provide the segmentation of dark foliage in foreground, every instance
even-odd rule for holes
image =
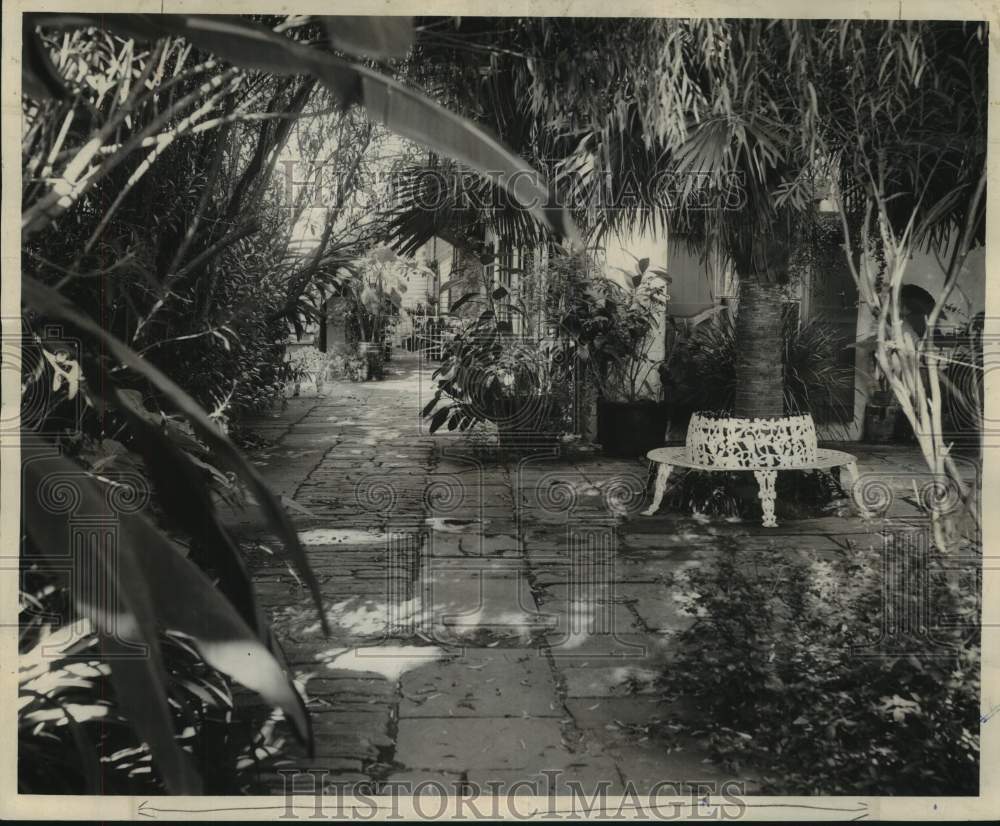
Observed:
[[[237,742],[230,688],[237,682],[282,716],[311,753],[313,732],[303,700],[256,596],[246,558],[219,509],[220,502],[255,501],[328,629],[319,586],[286,507],[227,435],[227,420],[270,405],[294,376],[282,359],[288,331],[316,321],[342,267],[375,229],[365,224],[337,223],[373,132],[366,119],[494,177],[523,173],[515,195],[521,203],[546,204],[549,194],[532,169],[476,127],[367,63],[404,57],[416,35],[410,18],[250,19],[234,15],[26,15],[22,110],[22,302],[24,313],[22,376],[22,581],[21,601],[36,617],[23,622],[19,667],[19,789],[24,792],[130,792],[140,788],[179,794],[243,790],[239,772],[276,750],[263,723],[247,742]],[[336,154],[337,197],[328,206],[320,240],[304,255],[293,231],[309,202],[307,186],[281,196],[272,175],[294,130],[300,154],[322,162],[321,149]],[[576,235],[563,209],[527,207],[558,237]],[[298,126],[326,110],[342,128],[336,137]]]
[[[709,473],[677,469],[671,477],[664,501],[664,507],[674,512],[698,514],[714,518],[729,517],[755,521],[760,519],[760,506],[757,494],[757,484],[751,474],[739,472],[724,473],[716,472]],[[777,489],[776,512],[779,521],[812,518],[837,510],[841,505],[846,506],[846,494],[838,481],[831,473],[820,471],[787,471],[779,474],[776,481]]]
[[[677,577],[674,582],[696,623],[681,635],[679,653],[663,675],[663,687],[670,696],[696,700],[714,756],[749,775],[762,778],[763,792],[777,794],[974,795],[978,793],[980,656],[978,629],[978,555],[972,553],[960,573],[946,570],[939,557],[907,547],[907,567],[887,566],[879,552],[853,550],[850,556],[827,562],[771,552],[752,554],[733,549],[712,566]],[[880,637],[886,618],[900,622],[907,616],[928,618],[905,642],[898,637]],[[925,595],[929,614],[922,614]]]

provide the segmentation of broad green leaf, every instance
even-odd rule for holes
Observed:
[[[376,58],[394,58],[405,57],[413,44],[415,35],[412,17],[404,16],[323,16],[319,18],[322,22],[333,45],[348,53]]]
[[[433,434],[445,423],[451,411],[451,406],[450,406],[439,409],[434,415],[429,426],[429,432]]]
[[[441,396],[441,391],[437,391],[434,396],[428,404],[422,409],[421,413],[421,417],[425,417],[429,415],[438,402]]]
[[[82,467],[59,455],[54,448],[27,445],[22,448],[24,525],[32,541],[56,574],[74,580],[107,583],[101,595],[79,587],[69,589],[78,610],[95,624],[106,652],[111,654],[111,677],[123,715],[130,721],[140,739],[147,743],[157,767],[169,791],[175,794],[198,794],[202,784],[187,755],[177,745],[165,687],[167,680],[159,647],[156,599],[178,600],[175,591],[161,592],[162,582],[152,588],[134,553],[152,535],[167,543],[155,530],[136,530],[134,525],[149,525],[139,517],[124,513],[117,514],[114,549],[101,543],[94,554],[80,560],[70,556],[73,536],[70,522],[74,512],[93,515],[107,513],[108,507],[104,492]],[[54,497],[43,488],[50,480],[59,480],[71,490],[76,501],[73,509],[42,506]],[[87,571],[66,571],[66,562],[87,566]]]
[[[174,445],[162,431],[152,425],[117,393],[120,405],[129,419],[132,432],[156,488],[157,500],[172,521],[210,555],[220,580],[220,589],[229,599],[248,625],[261,635],[266,624],[257,605],[250,576],[240,552],[229,535],[219,522],[207,487],[200,472],[184,452]]]
[[[116,516],[117,556],[112,560],[97,557],[115,583],[113,593],[119,604],[114,614],[103,604],[82,606],[108,635],[138,640],[149,647],[152,655],[125,659],[147,661],[142,669],[127,668],[119,675],[129,692],[146,685],[137,698],[130,694],[122,709],[153,749],[152,738],[165,736],[161,726],[168,726],[173,740],[173,724],[163,696],[166,721],[157,721],[149,702],[148,682],[158,680],[161,688],[166,684],[157,641],[160,628],[190,637],[206,662],[257,693],[284,711],[301,737],[309,742],[310,726],[301,698],[261,638],[241,618],[203,572],[142,515],[120,511]],[[70,533],[70,513],[48,514],[39,503],[45,501],[40,489],[46,478],[71,478],[80,501],[76,509],[81,513],[102,513],[108,511],[104,491],[80,466],[60,456],[46,456],[37,447],[25,472],[32,485],[26,490],[26,505],[31,505],[29,530],[36,545],[52,556],[65,558],[65,545]],[[111,659],[113,679],[120,660]],[[160,742],[159,749],[163,754],[167,744]],[[128,650],[119,643],[121,653]]]
[[[284,547],[308,586],[318,611],[323,629],[330,633],[318,581],[310,566],[291,520],[280,503],[267,487],[257,470],[248,462],[195,401],[172,380],[79,310],[59,292],[26,275],[22,279],[22,301],[49,318],[57,318],[78,328],[102,343],[110,354],[150,383],[170,401],[188,420],[208,446],[243,480],[263,509],[270,523],[283,542]]]
[[[301,697],[262,639],[245,622],[200,569],[182,556],[150,526],[146,526],[147,541],[136,546],[135,553],[148,582],[156,583],[153,596],[157,616],[166,628],[189,636],[207,663],[258,694],[270,703],[282,709],[300,737],[308,743],[311,739],[309,719]]]
[[[421,93],[371,69],[298,42],[238,16],[222,15],[93,15],[53,13],[39,16],[39,24],[58,27],[93,26],[115,30],[132,37],[138,32],[159,31],[159,36],[178,35],[238,66],[257,69],[279,75],[312,74],[328,86],[344,107],[360,102],[370,117],[403,137],[421,143],[479,172],[507,191],[540,222],[558,236],[576,243],[580,237],[567,209],[559,205],[552,190],[537,171],[472,122],[453,113]]]
[[[68,94],[62,78],[54,66],[44,45],[35,30],[35,26],[31,15],[25,14],[22,20],[22,92],[34,100],[52,99],[57,100],[64,100]]]
[[[449,311],[452,314],[456,313],[458,309],[459,309],[467,303],[473,300],[481,300],[482,298],[481,294],[470,292],[465,294],[451,304]]]

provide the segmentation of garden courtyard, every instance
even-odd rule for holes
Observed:
[[[341,792],[542,794],[710,797],[742,801],[743,795],[974,796],[980,791],[980,729],[993,713],[981,688],[982,460],[988,444],[985,375],[996,341],[987,307],[988,26],[981,20],[866,20],[31,13],[18,20],[4,8],[4,22],[22,32],[21,161],[21,232],[19,290],[4,291],[4,388],[20,386],[20,421],[3,456],[8,485],[20,485],[18,600],[18,789],[21,794],[224,795]]]
[[[913,484],[927,477],[921,456],[912,446],[855,446],[862,486],[876,480],[892,488],[877,517],[861,519],[845,499],[770,529],[755,519],[700,518],[664,507],[656,516],[646,516],[648,468],[643,460],[613,460],[569,443],[558,453],[498,459],[461,434],[429,435],[419,413],[434,365],[404,353],[389,362],[384,382],[325,384],[319,394],[309,385],[281,411],[256,419],[249,425],[265,444],[250,455],[268,482],[286,501],[320,582],[333,633],[325,639],[298,576],[268,550],[253,508],[231,517],[245,547],[251,547],[255,586],[314,715],[315,758],[294,757],[296,769],[316,772],[329,788],[365,780],[386,793],[394,782],[429,783],[452,790],[478,788],[525,793],[576,782],[591,796],[606,781],[608,794],[622,794],[628,782],[641,795],[656,787],[720,789],[727,780],[750,793],[760,788],[760,775],[751,764],[732,771],[710,759],[705,715],[697,703],[663,700],[659,682],[674,653],[676,635],[695,619],[683,610],[683,589],[671,577],[733,550],[749,559],[762,548],[812,563],[852,557],[860,548],[882,548],[884,530],[925,533],[926,518],[912,497]],[[288,790],[285,778],[275,769],[260,778],[273,791]]]

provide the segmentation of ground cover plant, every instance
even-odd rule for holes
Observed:
[[[780,794],[976,795],[979,787],[980,670],[978,552],[969,546],[959,564],[946,564],[926,547],[927,533],[921,532],[924,546],[906,547],[907,564],[886,564],[899,537],[887,536],[884,548],[855,548],[838,559],[824,560],[775,552],[747,553],[733,546],[716,561],[678,575],[671,584],[694,624],[681,634],[679,652],[663,673],[662,686],[669,699],[684,698],[697,704],[699,722],[689,728],[708,738],[716,758],[759,779],[765,792]],[[906,615],[920,617],[921,624],[906,625]]]

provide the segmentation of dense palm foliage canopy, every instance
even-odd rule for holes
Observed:
[[[414,77],[451,105],[493,130],[507,145],[542,168],[552,169],[561,195],[591,234],[624,228],[673,232],[702,249],[712,244],[734,260],[738,272],[781,275],[791,236],[834,181],[859,205],[867,188],[881,187],[893,195],[893,215],[904,225],[916,207],[921,240],[936,243],[963,219],[985,162],[986,49],[984,24],[926,21],[666,20],[543,18],[519,19],[464,18],[460,21],[427,19],[407,67]],[[462,180],[461,169],[439,167],[434,175],[416,176],[395,225],[400,242],[419,242],[443,227],[462,223],[531,241],[541,232],[511,201]],[[415,193],[426,195],[429,187],[445,210],[421,210]],[[975,230],[982,237],[982,216]]]
[[[409,65],[415,76],[451,105],[490,128],[537,167],[551,169],[559,194],[593,243],[606,232],[635,231],[672,235],[703,254],[719,253],[744,281],[737,415],[781,415],[780,323],[763,309],[781,299],[778,285],[788,280],[790,255],[812,237],[821,200],[833,196],[854,246],[876,237],[880,218],[909,245],[926,246],[951,259],[950,273],[973,239],[984,237],[983,187],[985,183],[986,69],[985,24],[939,21],[667,20],[537,18],[496,20],[426,21]],[[393,230],[398,245],[413,249],[434,234],[482,238],[487,231],[505,240],[531,245],[547,233],[492,183],[469,177],[461,167],[437,165],[432,172],[416,169],[404,183]],[[879,303],[861,290],[873,309]]]

